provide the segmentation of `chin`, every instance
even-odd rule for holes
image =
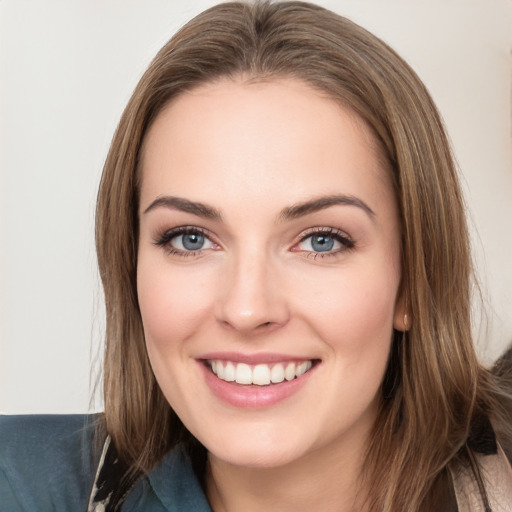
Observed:
[[[290,429],[266,429],[256,425],[251,428],[240,427],[245,431],[224,429],[223,435],[212,436],[210,435],[204,436],[203,444],[214,457],[226,463],[237,466],[249,468],[275,468],[284,466],[302,458],[308,450],[312,448],[312,441],[305,438],[303,431],[299,439],[290,434]]]
[[[273,448],[267,449],[262,449],[254,446],[231,446],[226,449],[216,446],[214,451],[209,451],[214,457],[228,464],[241,467],[255,469],[268,469],[281,467],[289,464],[300,458],[303,453],[298,453],[292,450],[286,450]]]

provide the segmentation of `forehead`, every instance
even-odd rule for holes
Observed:
[[[175,98],[157,117],[146,136],[141,160],[143,197],[172,193],[176,195],[194,193],[197,200],[209,200],[208,195],[217,187],[222,186],[224,196],[275,196],[276,187],[292,199],[301,199],[313,195],[355,192],[362,187],[392,196],[390,180],[379,145],[371,130],[356,114],[305,83],[294,79],[284,79],[267,82],[253,82],[225,79],[198,87]]]

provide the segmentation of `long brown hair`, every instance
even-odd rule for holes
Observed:
[[[422,510],[437,478],[456,457],[465,443],[474,416],[493,413],[492,378],[477,362],[471,335],[470,306],[472,271],[464,207],[455,167],[442,121],[425,87],[411,68],[386,44],[356,24],[321,7],[299,2],[245,4],[234,2],[215,6],[190,21],[161,49],[138,84],[124,112],[108,153],[99,191],[96,218],[96,239],[99,267],[105,293],[107,321],[104,387],[106,428],[122,458],[133,467],[148,470],[179,441],[191,437],[164,398],[154,378],[146,352],[136,289],[138,229],[139,157],[146,132],[160,111],[180,93],[217,78],[243,75],[263,81],[285,76],[303,80],[354,111],[369,124],[382,148],[393,179],[402,227],[402,294],[411,328],[405,333],[395,333],[388,369],[382,388],[381,408],[368,449],[364,475],[371,484],[370,506],[381,511]]]

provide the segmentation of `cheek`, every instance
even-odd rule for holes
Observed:
[[[324,283],[328,284],[321,289],[312,282],[307,287],[315,291],[302,297],[300,308],[318,333],[334,349],[342,348],[356,356],[375,349],[375,344],[387,350],[392,335],[394,311],[399,281],[399,271],[391,265],[386,268],[393,269],[388,272],[382,272],[382,265],[373,266],[365,265],[359,270],[355,268],[335,273]]]
[[[148,265],[143,259],[139,264],[137,278],[138,299],[147,342],[168,347],[169,342],[185,338],[193,333],[200,325],[211,304],[211,289],[210,280],[196,276],[193,270],[185,272],[175,271],[169,265],[161,264]]]

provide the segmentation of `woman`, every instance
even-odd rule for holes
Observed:
[[[91,486],[89,510],[262,510],[467,510],[507,510],[512,504],[512,472],[503,451],[508,435],[505,395],[496,377],[480,366],[474,352],[470,329],[471,268],[463,203],[452,158],[440,118],[427,92],[412,70],[386,44],[347,20],[307,3],[220,4],[193,19],[160,51],[141,80],[125,110],[108,155],[98,197],[96,243],[106,302],[105,412],[95,433],[102,455],[84,446],[78,462],[75,453],[69,474],[87,460],[76,504]],[[77,437],[59,446],[60,460],[68,460]],[[19,474],[6,467],[11,495]]]

